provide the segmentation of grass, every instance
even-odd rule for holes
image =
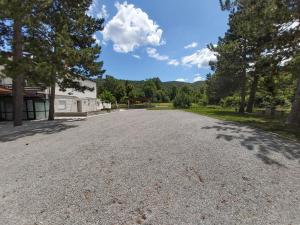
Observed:
[[[173,110],[174,108],[172,103],[153,103],[152,105],[153,107],[147,109],[150,110]]]
[[[194,104],[191,108],[183,110],[185,111],[198,114],[226,121],[234,122],[243,124],[263,130],[275,133],[281,136],[295,140],[300,141],[300,129],[296,127],[288,126],[285,124],[287,113],[284,115],[279,115],[272,117],[268,115],[264,115],[260,112],[259,114],[257,109],[257,113],[249,114],[242,114],[235,112],[235,110],[231,108],[223,108],[219,106],[212,106],[202,107]],[[161,103],[153,105],[156,106],[148,110],[170,110],[175,109],[171,103]]]

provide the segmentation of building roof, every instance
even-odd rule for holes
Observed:
[[[0,87],[0,95],[3,95],[12,94],[12,90],[4,87]]]

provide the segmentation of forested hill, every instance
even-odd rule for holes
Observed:
[[[170,89],[173,87],[181,88],[185,86],[189,87],[193,89],[197,89],[201,88],[205,85],[205,81],[200,81],[192,83],[175,81],[169,81],[165,82],[161,82],[162,89]],[[145,85],[146,81],[147,80],[139,80],[141,81],[133,80],[128,80],[116,79],[115,77],[115,80],[124,84],[127,82],[133,85],[138,88],[142,88]],[[105,82],[105,79],[99,79],[98,78],[97,83],[102,84]]]
[[[97,79],[97,87],[98,97],[104,100],[112,102],[125,102],[128,100],[136,101],[135,100],[145,101],[160,102],[169,102],[173,100],[179,91],[183,90],[195,99],[204,94],[205,90],[205,82],[203,81],[192,83],[181,82],[173,81],[167,82],[163,82],[158,78],[153,78],[141,81],[133,81],[123,80],[117,79],[111,76],[106,76],[106,79]]]

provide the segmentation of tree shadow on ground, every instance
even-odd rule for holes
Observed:
[[[300,164],[300,143],[283,139],[276,135],[253,128],[250,128],[244,125],[239,124],[230,122],[218,122],[218,125],[212,126],[203,127],[202,129],[212,130],[216,130],[216,139],[222,139],[226,141],[231,141],[238,140],[242,146],[244,146],[247,150],[255,152],[256,157],[263,161],[265,163],[269,165],[276,165],[282,167],[286,167],[283,163],[276,159],[273,158],[274,154],[278,154],[289,160],[296,160]]]
[[[78,125],[74,124],[74,120],[58,120],[54,121],[36,121],[28,122],[24,123],[24,125],[20,127],[13,128],[11,124],[6,122],[0,124],[0,142],[9,142],[17,140],[24,137],[33,136],[37,134],[52,134],[59,133],[61,132],[69,129],[78,127]]]

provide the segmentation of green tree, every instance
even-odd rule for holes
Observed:
[[[157,88],[156,84],[155,83],[152,79],[148,79],[150,80],[146,80],[143,87],[143,90],[145,94],[145,96],[149,101],[153,101],[156,96]]]
[[[105,91],[106,90],[113,94],[113,95],[116,99],[118,103],[119,103],[124,96],[126,96],[126,88],[123,82],[120,81],[116,79],[112,76],[106,76],[103,86]]]
[[[183,89],[180,89],[175,98],[173,102],[173,106],[176,108],[180,108],[184,109],[189,108],[191,107],[192,103],[191,97],[187,91],[182,88]]]
[[[268,88],[271,93],[272,98],[271,103],[276,101],[277,96],[276,83],[278,79],[280,62],[288,56],[291,57],[290,50],[294,48],[290,46],[294,42],[290,36],[285,34],[290,32],[281,32],[282,26],[293,20],[289,11],[291,7],[288,7],[285,0],[268,0],[264,1],[256,0],[238,0],[234,1],[220,1],[222,9],[231,10],[229,22],[230,29],[226,34],[224,39],[230,42],[235,41],[239,41],[240,49],[244,50],[240,54],[236,53],[241,59],[240,64],[234,63],[234,66],[243,65],[244,69],[239,80],[244,84],[239,86],[241,87],[241,101],[240,112],[242,112],[244,107],[244,101],[247,91],[247,80],[250,80],[250,94],[247,106],[247,111],[252,113],[259,79],[263,76],[269,77],[264,79],[269,81]],[[219,69],[217,72],[220,74],[229,68],[219,66],[223,63],[217,62]],[[219,51],[222,45],[216,48],[219,54],[220,60],[225,52]],[[274,104],[270,105],[274,110]],[[236,70],[233,74],[237,74]],[[294,46],[299,46],[294,44]]]
[[[170,93],[169,95],[171,100],[173,101],[174,100],[176,96],[178,91],[177,87],[173,85],[171,88]]]
[[[291,40],[287,42],[289,43],[293,43],[291,44],[294,50],[294,58],[290,66],[290,68],[292,72],[297,80],[297,84],[295,92],[295,95],[290,114],[287,121],[287,124],[293,125],[300,126],[300,52],[299,48],[300,36],[300,28],[298,23],[298,29],[294,29],[292,32],[288,32],[288,36],[289,36]],[[299,0],[286,0],[290,10],[293,16],[293,20],[291,21],[300,21],[300,4]]]
[[[99,96],[101,100],[107,102],[112,103],[116,102],[116,99],[112,93],[106,90],[105,90],[99,95],[101,96]]]
[[[93,37],[94,33],[103,29],[103,19],[96,19],[89,16],[86,13],[93,0],[52,0],[40,21],[28,29],[29,35],[28,40],[34,44],[25,49],[32,54],[35,66],[39,72],[44,69],[43,76],[38,81],[50,86],[50,99],[49,120],[54,120],[55,87],[57,83],[62,91],[69,87],[83,92],[89,88],[83,85],[81,81],[90,78],[100,76],[105,72],[102,70],[103,62],[98,60],[101,52],[101,48]]]
[[[0,42],[0,47],[12,50],[12,60],[8,60],[7,58],[2,58],[1,61],[5,66],[5,74],[13,79],[13,87],[12,85],[13,98],[14,126],[22,126],[24,90],[24,85],[30,59],[25,56],[24,47],[25,43],[24,39],[27,34],[26,30],[36,22],[44,12],[45,7],[50,3],[46,0],[0,0],[0,35],[1,33]],[[27,42],[27,45],[32,44]]]

